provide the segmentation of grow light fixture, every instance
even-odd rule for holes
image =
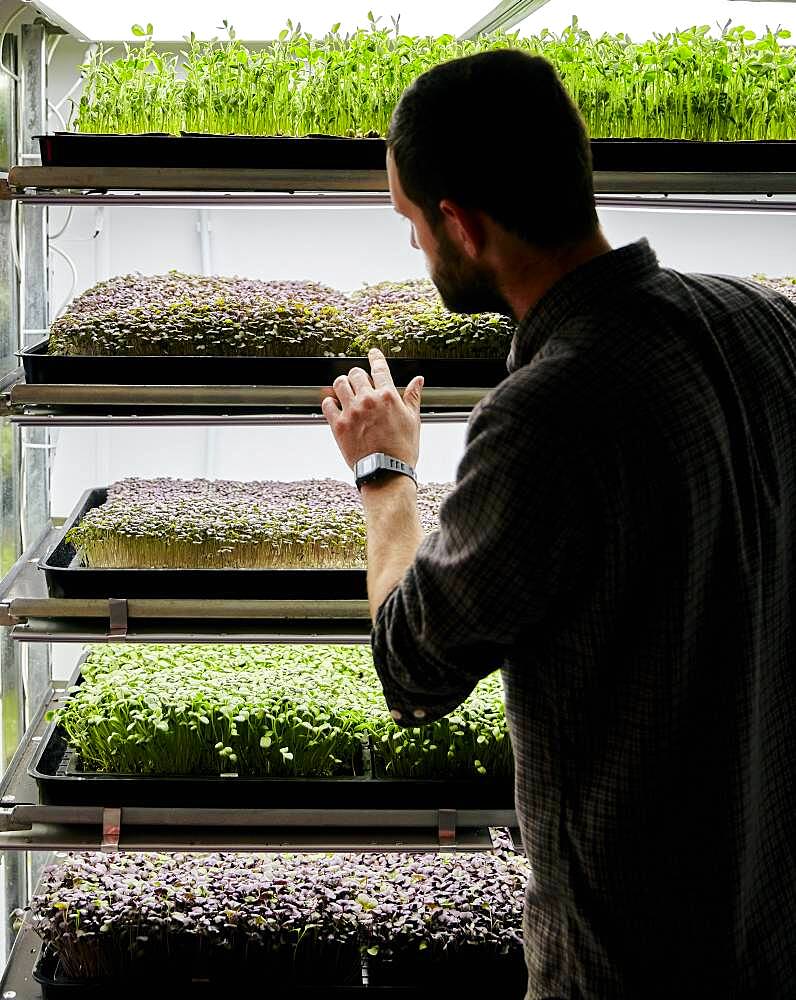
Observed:
[[[473,39],[482,34],[488,34],[501,30],[506,31],[515,26],[546,5],[550,0],[501,0],[501,2],[461,35],[461,39]]]

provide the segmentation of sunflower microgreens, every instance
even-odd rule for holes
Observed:
[[[115,773],[185,775],[232,773],[252,776],[321,777],[361,772],[363,748],[372,746],[378,773],[388,777],[443,778],[509,778],[512,772],[511,748],[506,729],[499,675],[488,676],[451,716],[418,728],[399,728],[390,718],[368,648],[359,646],[285,645],[143,645],[93,649],[82,667],[83,681],[55,716],[79,757],[82,770]]]

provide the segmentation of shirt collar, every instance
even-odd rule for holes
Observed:
[[[540,352],[560,324],[580,312],[591,314],[596,300],[612,297],[621,309],[618,287],[623,288],[648,276],[659,268],[657,257],[645,238],[636,242],[591,259],[563,277],[532,307],[520,322],[513,337],[507,364],[510,373],[527,364]]]

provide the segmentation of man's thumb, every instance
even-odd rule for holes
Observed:
[[[423,376],[415,376],[405,389],[403,399],[406,404],[419,412],[421,403],[422,390],[424,385],[424,380]]]

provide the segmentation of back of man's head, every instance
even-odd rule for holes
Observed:
[[[438,225],[440,200],[449,199],[467,208],[483,210],[503,227],[533,245],[550,249],[571,244],[594,234],[598,225],[594,201],[590,144],[583,120],[549,61],[509,48],[470,56],[439,65],[418,77],[404,93],[393,114],[387,141],[406,197],[422,208],[432,227]]]

